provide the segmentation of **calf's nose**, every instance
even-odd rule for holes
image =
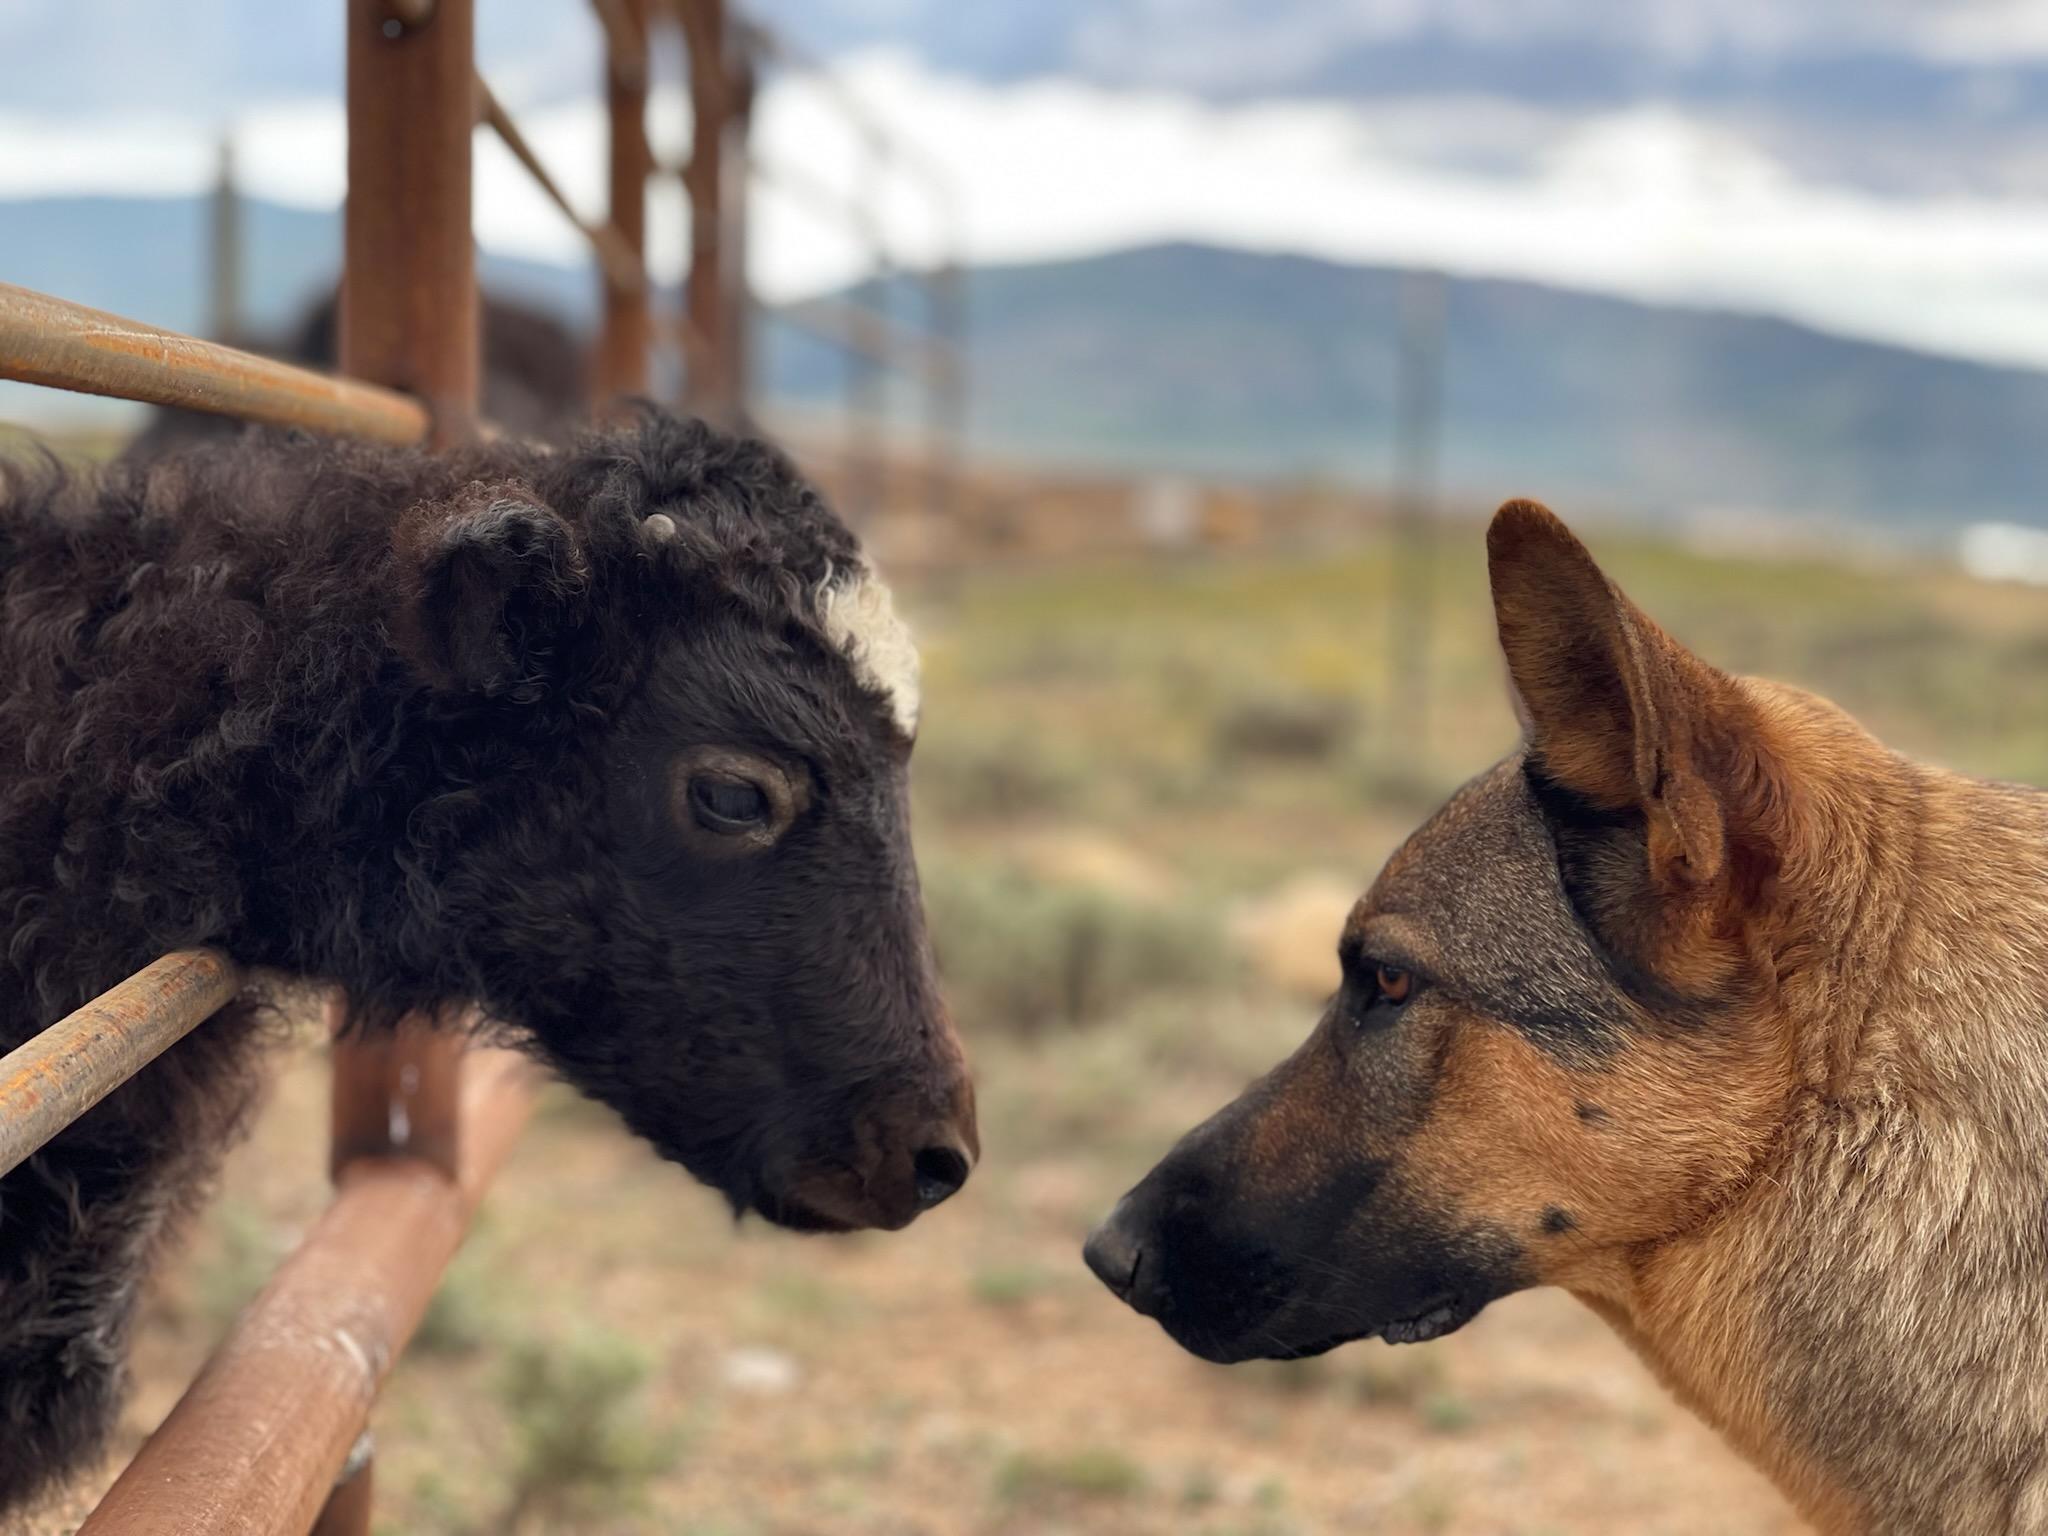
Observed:
[[[921,1210],[928,1210],[949,1198],[965,1184],[973,1164],[963,1139],[954,1134],[948,1134],[944,1138],[913,1153],[913,1169],[916,1199]]]

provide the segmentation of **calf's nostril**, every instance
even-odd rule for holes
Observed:
[[[970,1165],[964,1155],[954,1148],[934,1146],[919,1151],[912,1157],[918,1203],[923,1208],[928,1209],[942,1202],[958,1191],[965,1182],[970,1171]]]

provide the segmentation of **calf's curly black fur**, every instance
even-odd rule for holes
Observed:
[[[412,1010],[448,1019],[468,1001],[734,1203],[797,1227],[898,1226],[957,1185],[976,1149],[964,1063],[934,984],[908,842],[904,789],[915,710],[887,597],[845,529],[774,451],[651,412],[560,452],[502,442],[442,456],[255,431],[179,456],[81,474],[44,461],[0,469],[0,1050],[9,1049],[169,949],[216,944],[251,968],[343,987],[355,1028],[382,1029]],[[207,1176],[249,1101],[266,998],[251,990],[0,1183],[0,1510],[33,1494],[93,1452],[117,1403],[129,1320],[153,1250]]]

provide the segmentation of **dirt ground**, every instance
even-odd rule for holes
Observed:
[[[593,1108],[551,1089],[376,1415],[380,1532],[669,1532],[687,1536],[1179,1536],[1360,1532],[1476,1536],[1741,1536],[1802,1530],[1775,1493],[1675,1404],[1593,1317],[1556,1293],[1509,1298],[1449,1340],[1422,1346],[1355,1345],[1313,1363],[1219,1369],[1196,1362],[1101,1291],[1077,1260],[1084,1231],[1177,1134],[1287,1049],[1311,1024],[1343,904],[1430,803],[1512,740],[1481,592],[1477,530],[1458,530],[1441,557],[1426,738],[1383,674],[1389,570],[1376,553],[989,575],[916,595],[928,638],[928,726],[919,750],[920,841],[939,952],[981,1079],[986,1160],[963,1195],[899,1236],[803,1239],[744,1225]],[[2014,778],[2048,779],[2048,598],[1917,572],[1753,564],[1622,544],[1614,568],[1646,606],[1718,659],[1831,691],[1909,749]],[[323,1063],[311,1036],[285,1051],[268,1109],[146,1307],[118,1460],[160,1419],[238,1307],[325,1200]]]

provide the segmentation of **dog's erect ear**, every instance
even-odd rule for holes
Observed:
[[[1661,887],[1699,887],[1723,873],[1732,813],[1742,785],[1749,712],[1731,680],[1668,637],[1612,584],[1579,541],[1547,508],[1516,500],[1500,507],[1487,533],[1490,575],[1499,635],[1532,751],[1548,778],[1605,811],[1639,810],[1645,819],[1650,871]]]
[[[588,568],[574,530],[531,491],[518,485],[473,483],[448,500],[420,503],[404,514],[394,537],[399,591],[393,638],[399,650],[430,685],[447,692],[538,697],[548,684],[547,665],[562,631],[577,620],[588,589]]]

